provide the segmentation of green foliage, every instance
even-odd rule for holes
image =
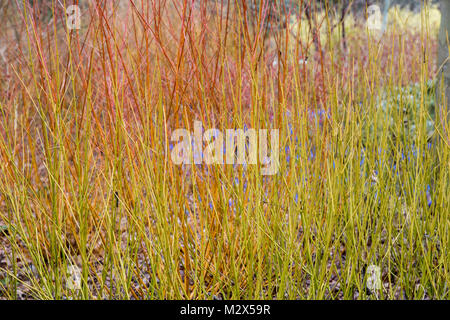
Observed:
[[[384,131],[387,130],[391,147],[395,149],[396,143],[403,143],[408,141],[414,144],[417,140],[418,134],[418,130],[421,130],[420,125],[422,124],[425,131],[426,141],[432,141],[435,130],[435,81],[430,80],[423,87],[418,83],[405,87],[395,87],[391,89],[387,88],[376,98],[375,105],[377,121],[368,118],[373,116],[366,114],[364,118],[366,124],[370,123],[369,130],[365,130],[364,143],[367,144],[367,139],[380,138]],[[364,113],[365,108],[362,109]]]

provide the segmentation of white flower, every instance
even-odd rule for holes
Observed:
[[[381,268],[375,265],[371,265],[367,267],[366,274],[367,280],[366,285],[368,290],[373,293],[381,289]]]
[[[272,64],[273,67],[276,68],[278,64],[278,60],[279,59],[275,58]]]
[[[371,176],[372,182],[377,183],[379,182],[378,179],[377,175],[375,171],[373,171]]]
[[[67,266],[67,272],[68,276],[66,280],[66,285],[67,289],[72,290],[80,290],[81,288],[81,273],[80,269],[76,266]]]

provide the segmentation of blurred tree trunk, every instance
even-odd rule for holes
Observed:
[[[443,110],[447,115],[448,120],[449,105],[450,91],[450,72],[449,51],[448,40],[450,40],[450,0],[440,0],[441,19],[441,23],[439,35],[438,62],[438,69],[440,66],[440,71],[438,75],[437,98],[438,103],[443,106]],[[443,98],[441,93],[445,93],[445,101]],[[443,82],[441,84],[441,78]],[[447,105],[442,105],[445,103]]]
[[[391,0],[386,0],[384,1],[383,14],[383,19],[382,30],[383,32],[386,31],[388,21],[388,17],[389,9],[391,4]]]

